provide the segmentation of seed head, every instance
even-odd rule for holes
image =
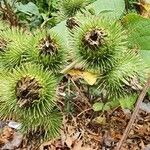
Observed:
[[[17,82],[16,87],[16,94],[19,106],[20,107],[27,107],[31,106],[34,101],[35,100],[39,100],[39,92],[42,87],[40,85],[36,80],[35,78],[31,78],[27,76],[25,77],[23,77]]]
[[[52,55],[57,53],[57,46],[54,40],[51,40],[53,39],[49,36],[51,35],[46,36],[46,37],[41,39],[40,42],[40,46],[39,47],[40,53],[38,54],[42,55],[46,55],[44,56],[48,55]]]
[[[92,30],[86,33],[83,40],[86,46],[90,48],[90,49],[94,49],[102,45],[105,41],[104,37],[108,36],[107,35],[105,32],[99,29],[92,29]]]
[[[66,26],[71,30],[75,27],[80,25],[78,24],[77,20],[73,17],[70,18],[68,18],[66,22]]]
[[[0,52],[4,52],[7,47],[8,42],[4,39],[1,38],[0,41]]]

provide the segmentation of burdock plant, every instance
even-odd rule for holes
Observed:
[[[0,38],[0,52],[4,52],[7,47],[7,45],[9,42],[10,41],[6,41],[4,38]]]
[[[30,37],[28,32],[27,32],[22,29],[17,28],[13,27],[15,28],[9,28],[6,30],[0,31],[0,52],[1,50],[0,57],[0,61],[3,66],[8,69],[12,69],[14,67],[18,66],[24,62],[25,60],[24,53],[26,50],[27,45],[28,43],[29,37]]]
[[[73,17],[71,17],[67,19],[66,22],[66,27],[71,30],[77,26],[79,26],[78,23],[78,21]]]
[[[132,94],[133,92],[141,90],[141,87],[145,79],[146,73],[145,66],[139,55],[131,50],[126,51],[128,52],[122,53],[122,57],[121,55],[116,62],[116,63],[109,71],[104,73],[105,74],[101,74],[97,83],[98,86],[102,93],[105,93],[106,97],[110,100],[115,99],[115,100],[121,97],[125,97],[127,93],[128,94]]]
[[[123,95],[127,92],[126,85],[129,85],[131,80],[139,78],[141,79],[141,76],[143,72],[144,68],[141,64],[143,64],[138,54],[133,50],[128,50],[128,39],[126,31],[122,28],[120,24],[115,21],[111,21],[110,19],[98,17],[89,17],[89,19],[82,20],[79,26],[77,26],[73,29],[71,33],[72,39],[72,49],[75,54],[77,60],[83,64],[83,69],[89,70],[98,74],[99,74],[99,78],[97,84],[101,91],[106,95],[108,99],[118,98]]]
[[[1,109],[1,116],[11,118],[11,116],[17,116],[19,115],[25,118],[28,116],[32,116],[33,118],[37,118],[37,117],[46,115],[46,113],[50,111],[55,105],[55,101],[56,101],[55,97],[56,85],[56,80],[52,73],[43,69],[40,65],[33,65],[29,64],[27,65],[20,67],[22,68],[17,68],[13,69],[13,72],[8,72],[8,75],[2,75],[0,86],[2,87],[1,94],[1,104],[2,102]]]
[[[0,31],[0,61],[4,72],[1,68],[0,78],[1,82],[0,83],[0,118],[7,119],[11,119],[19,121],[22,123],[22,130],[26,135],[30,135],[34,137],[41,137],[41,139],[45,139],[57,136],[61,123],[61,116],[59,112],[56,108],[56,95],[57,81],[53,74],[59,73],[63,68],[67,60],[66,53],[66,48],[62,40],[56,33],[51,30],[46,32],[39,30],[35,32],[32,35],[22,29],[14,28],[10,29]],[[144,69],[142,61],[136,52],[128,47],[128,37],[126,32],[118,22],[110,20],[111,19],[96,16],[81,18],[78,21],[72,17],[85,6],[85,1],[81,0],[62,0],[61,5],[62,13],[66,18],[70,18],[67,23],[71,35],[70,40],[71,48],[74,55],[74,59],[76,59],[69,69],[78,62],[82,65],[83,69],[96,73],[98,77],[96,86],[98,87],[103,95],[107,100],[118,99],[131,91],[128,88],[133,80],[141,81],[143,78],[143,71]]]
[[[48,68],[55,73],[58,73],[65,63],[66,59],[65,56],[66,52],[65,47],[62,42],[60,37],[58,35],[51,31],[46,32],[40,31],[36,31],[33,35],[22,29],[15,28],[11,28],[6,31],[1,31],[0,34],[0,43],[1,57],[0,61],[3,66],[8,69],[11,69],[24,63],[29,62],[43,65],[45,67],[43,68]]]
[[[9,25],[3,21],[0,20],[0,31],[3,31],[8,29],[9,27]]]
[[[59,113],[57,109],[53,109],[52,111],[42,117],[39,117],[35,119],[31,116],[29,116],[25,119],[21,119],[22,125],[21,131],[26,135],[28,139],[42,141],[40,142],[47,140],[57,137],[59,135],[61,126],[62,124],[62,116],[60,112]]]
[[[83,63],[85,68],[91,69],[94,71],[98,71],[102,73],[103,73],[112,68],[114,65],[118,56],[123,52],[125,51],[127,43],[126,39],[127,37],[124,30],[123,31],[121,25],[117,23],[112,21],[108,21],[107,19],[103,18],[93,17],[89,17],[91,18],[87,18],[78,26],[72,31],[72,48],[74,51],[77,59],[78,59]]]
[[[80,11],[85,8],[85,7],[88,3],[88,1],[86,0],[62,0],[60,3],[60,15],[61,19],[69,18],[75,16],[78,12],[82,12]]]
[[[17,121],[21,120],[22,126],[22,130],[24,133],[35,132],[41,128],[42,128],[43,133],[44,132],[42,137],[52,137],[56,135],[57,134],[61,124],[61,116],[58,112],[54,111],[53,110],[53,109],[56,104],[56,80],[52,73],[48,71],[43,69],[44,68],[39,65],[35,65],[27,64],[19,68],[15,68],[12,72],[7,72],[7,77],[5,73],[1,75],[1,81],[0,85],[1,89],[0,94],[1,97],[0,102],[1,103],[0,108],[0,118],[7,119],[17,119]]]
[[[55,33],[51,31],[46,32],[38,31],[37,31],[34,36],[33,35],[28,45],[27,46],[27,57],[26,55],[27,61],[28,61],[39,64],[41,64],[45,67],[43,68],[48,68],[48,69],[53,71],[54,73],[58,73],[62,68],[64,65],[66,61],[66,50],[64,45],[62,41],[61,42],[61,37],[60,37]]]

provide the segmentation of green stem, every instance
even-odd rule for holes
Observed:
[[[128,13],[129,7],[129,0],[125,0],[125,8],[127,13]]]
[[[75,66],[79,61],[79,59],[78,59],[74,61],[64,69],[59,73],[65,74]]]

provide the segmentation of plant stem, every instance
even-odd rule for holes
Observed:
[[[130,13],[129,12],[130,3],[129,0],[124,0],[125,2],[125,7],[126,13]]]
[[[90,108],[91,108],[91,105],[88,98],[83,94],[73,80],[71,78],[71,80],[75,87],[81,97]]]
[[[78,59],[74,61],[64,69],[59,73],[65,74],[75,66],[79,61]]]
[[[116,149],[116,150],[120,150],[124,142],[128,136],[132,127],[133,124],[139,111],[140,107],[141,104],[147,92],[150,87],[150,77],[149,77],[146,84],[145,85],[137,101],[134,112],[133,113],[127,127],[126,128],[122,137]]]

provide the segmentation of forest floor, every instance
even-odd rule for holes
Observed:
[[[92,108],[90,107],[91,103],[87,97],[87,93],[84,93],[82,88],[74,83],[76,91],[70,91],[72,90],[65,87],[64,83],[58,88],[59,98],[58,105],[63,114],[63,125],[60,134],[59,138],[46,142],[39,146],[38,143],[31,143],[31,141],[27,139],[23,139],[25,138],[15,130],[11,128],[6,125],[1,126],[0,145],[2,149],[12,148],[20,150],[32,150],[36,149],[45,150],[115,150],[116,146],[120,140],[126,128],[132,114],[130,110],[118,107],[113,110],[105,112],[94,112]],[[150,150],[150,110],[148,106],[150,105],[148,98],[144,98],[143,107],[141,107],[140,111],[136,117],[136,120],[133,125],[129,135],[122,147],[121,150]],[[74,111],[70,111],[66,114],[66,100],[64,90],[70,93],[73,92],[75,96],[70,99],[74,107]]]

